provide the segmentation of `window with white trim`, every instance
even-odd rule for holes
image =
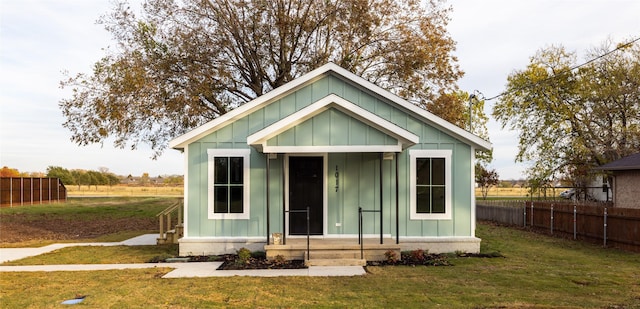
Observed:
[[[208,149],[208,214],[209,219],[249,219],[249,193],[250,149]]]
[[[410,218],[413,220],[428,220],[451,219],[451,162],[452,150],[409,150],[410,162]]]

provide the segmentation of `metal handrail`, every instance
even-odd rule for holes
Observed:
[[[287,210],[284,212],[293,213],[306,213],[306,217],[307,233],[306,237],[307,239],[307,260],[311,259],[310,258],[310,216],[309,214],[310,210],[308,206],[307,205],[306,210]]]
[[[361,206],[358,209],[359,222],[358,223],[358,241],[360,245],[361,260],[362,259],[364,258],[363,249],[364,244],[363,237],[363,218],[362,213],[365,212],[381,213],[381,209],[379,210],[363,210]],[[383,235],[382,230],[381,228],[380,237],[380,244],[383,244]]]

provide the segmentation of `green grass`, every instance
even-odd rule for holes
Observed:
[[[218,278],[166,279],[159,278],[170,270],[161,268],[138,270],[114,271],[34,273],[0,273],[0,308],[31,308],[56,307],[61,301],[72,297],[77,293],[90,295],[82,305],[93,308],[137,308],[160,307],[183,308],[224,307],[252,308],[261,307],[305,308],[328,307],[351,308],[486,308],[519,308],[523,307],[550,308],[640,308],[640,254],[621,251],[564,239],[553,238],[516,229],[479,224],[477,234],[483,239],[482,252],[500,252],[506,258],[451,258],[452,267],[368,267],[369,275],[353,277],[300,277],[254,278],[238,277]],[[86,255],[102,255],[105,262],[121,260],[120,255],[147,257],[151,253],[139,248],[96,248]],[[70,256],[80,259],[81,252],[59,251],[48,258],[62,260]],[[109,250],[124,250],[118,254],[107,253]]]
[[[44,217],[54,219],[61,217],[77,220],[84,220],[93,219],[97,216],[115,218],[137,217],[144,218],[155,217],[155,215],[173,203],[179,200],[175,198],[155,198],[151,197],[147,198],[133,197],[115,197],[97,198],[93,197],[91,198],[68,198],[67,203],[60,203],[40,204],[7,208],[0,208],[0,215],[22,214],[27,215],[34,220],[40,219]]]
[[[115,264],[144,263],[149,262],[152,258],[160,256],[169,257],[175,257],[178,253],[178,249],[177,245],[162,245],[158,246],[88,246],[68,247],[40,255],[19,260],[3,263],[2,266],[29,265],[45,265],[68,264]]]

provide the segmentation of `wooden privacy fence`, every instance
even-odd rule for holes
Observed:
[[[0,180],[0,206],[5,207],[10,207],[23,205],[27,205],[66,201],[67,195],[66,188],[62,182],[57,178],[16,177],[2,177]]]
[[[508,224],[534,228],[548,231],[550,234],[601,243],[605,246],[611,246],[640,252],[640,209],[635,209],[611,207],[577,205],[570,203],[536,202],[526,201],[516,202],[512,205],[499,206],[495,205],[484,205],[483,201],[477,201],[477,219],[492,221]]]

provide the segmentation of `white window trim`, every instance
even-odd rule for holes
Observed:
[[[208,219],[228,219],[232,220],[245,219],[250,219],[250,157],[251,149],[207,149],[208,159],[208,177],[207,188],[208,196],[207,205]],[[244,162],[243,163],[243,213],[214,213],[214,161],[214,157],[243,157]]]
[[[409,150],[410,162],[410,169],[409,173],[410,177],[410,220],[452,220],[452,200],[451,195],[452,189],[451,164],[452,150]],[[417,213],[416,188],[416,158],[445,158],[445,213],[441,214],[431,214]]]

